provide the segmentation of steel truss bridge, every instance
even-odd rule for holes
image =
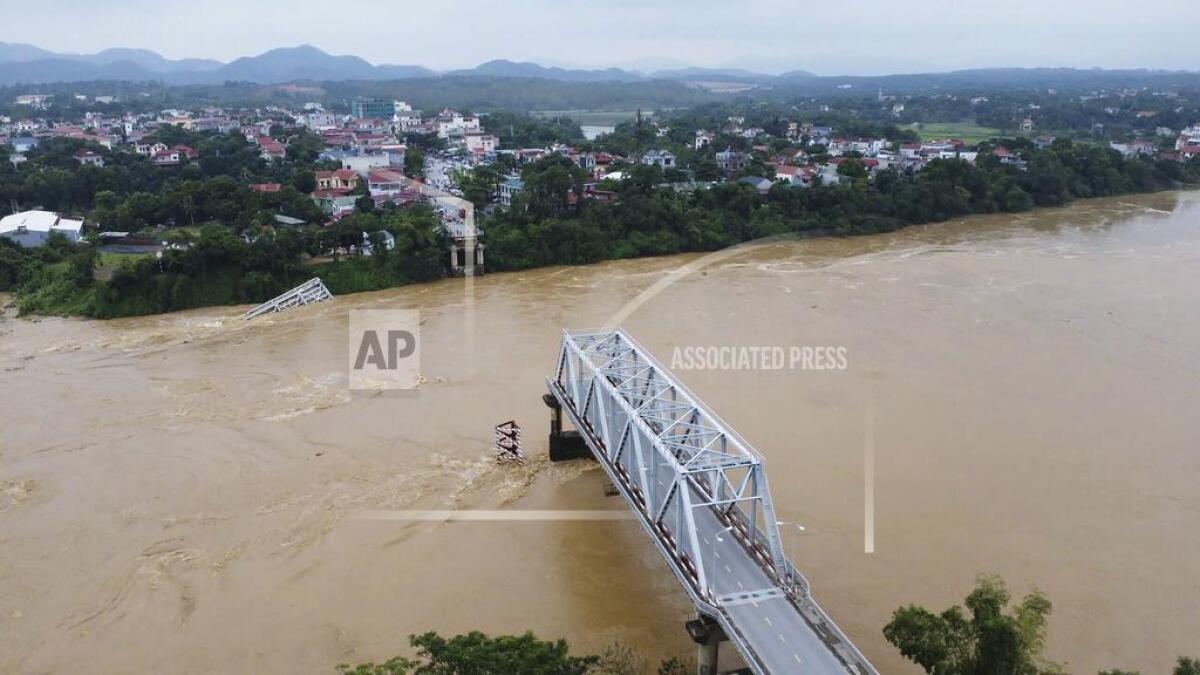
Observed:
[[[709,410],[624,331],[565,332],[554,377],[546,379],[555,413],[552,435],[562,434],[561,411],[565,413],[643,527],[698,610],[700,618],[687,626],[700,647],[699,665],[701,674],[716,673],[717,644],[726,639],[736,648],[749,670],[759,675],[789,673],[878,675],[874,668],[810,596],[808,582],[785,555],[761,457],[721,419]]]

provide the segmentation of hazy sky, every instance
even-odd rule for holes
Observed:
[[[373,63],[418,64],[437,69],[469,67],[494,58],[537,61],[546,65],[652,68],[688,65],[749,68],[773,72],[802,68],[822,74],[874,74],[994,66],[1142,67],[1200,70],[1200,0],[807,0],[383,0],[51,0],[39,2],[4,1],[0,41],[26,42],[57,51],[92,52],[113,46],[150,48],[169,57],[211,57],[224,61],[281,46],[312,44],[332,53],[358,55]]]

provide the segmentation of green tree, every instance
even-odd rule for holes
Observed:
[[[1062,672],[1056,664],[1043,661],[1041,651],[1044,644],[1047,619],[1051,611],[1051,603],[1038,591],[1031,592],[1011,613],[1005,613],[1010,597],[1003,581],[996,577],[980,576],[975,589],[965,599],[966,612],[959,606],[952,607],[939,614],[911,605],[897,609],[883,634],[903,655],[933,675],[1037,675]]]
[[[424,151],[420,147],[411,146],[406,149],[404,160],[404,174],[412,178],[423,178],[425,175],[424,171],[425,155]]]
[[[355,667],[339,666],[338,671],[344,675],[405,675],[410,672],[414,675],[495,675],[517,673],[524,675],[584,675],[600,661],[598,656],[571,657],[566,641],[560,640],[552,642],[539,640],[530,632],[520,636],[504,636],[492,637],[476,631],[446,639],[433,632],[409,637],[410,644],[417,649],[418,657],[415,661],[394,659],[382,665],[366,664]]]

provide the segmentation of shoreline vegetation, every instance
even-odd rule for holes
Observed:
[[[317,275],[336,296],[435,281],[445,277],[442,258],[449,242],[438,230],[436,215],[429,209],[411,208],[353,215],[328,230],[334,239],[352,245],[363,231],[392,233],[397,243],[393,250],[376,245],[376,256],[332,256],[318,262],[304,254],[304,241],[295,232],[283,230],[249,243],[218,224],[201,227],[188,249],[164,251],[163,259],[135,255],[108,267],[105,281],[95,272],[103,257],[92,247],[53,239],[45,248],[20,251],[0,238],[0,289],[0,305],[17,308],[19,315],[69,316],[104,319],[157,314],[205,307],[256,304]],[[531,210],[498,212],[484,222],[493,235],[487,239],[490,272],[517,271],[557,265],[584,265],[613,260],[712,251],[771,235],[792,234],[805,238],[858,236],[896,231],[910,225],[932,224],[959,217],[1062,207],[1079,200],[1197,188],[1196,179],[1034,205],[1019,186],[1003,191],[1005,207],[983,211],[962,211],[974,195],[954,179],[946,179],[948,190],[916,188],[927,202],[909,207],[932,209],[932,217],[922,220],[878,213],[896,212],[898,204],[879,204],[880,196],[853,186],[797,189],[780,186],[761,199],[747,186],[716,186],[711,203],[698,206],[700,223],[688,227],[679,219],[660,231],[636,222],[625,228],[605,217],[591,234],[582,231],[587,215],[560,213],[551,221],[540,220]],[[657,205],[653,187],[639,193],[634,186],[631,210],[688,209],[674,193]],[[971,168],[960,161],[935,162],[925,171],[958,173]],[[618,230],[617,246],[602,246],[612,230]],[[723,215],[721,226],[705,232],[701,229]],[[570,171],[565,163],[543,160],[555,169]],[[745,217],[729,219],[730,211]],[[863,210],[857,219],[848,213]]]
[[[911,604],[896,609],[882,632],[889,643],[925,673],[940,675],[1068,675],[1067,666],[1047,659],[1044,652],[1053,605],[1045,595],[1035,588],[1017,603],[1000,576],[980,575],[961,605],[955,605],[939,613]],[[380,663],[341,664],[336,667],[338,675],[395,675],[501,673],[539,675],[684,675],[696,671],[690,659],[675,657],[661,662],[656,669],[636,650],[616,642],[597,654],[573,655],[567,640],[543,641],[529,631],[520,636],[506,635],[492,637],[476,631],[446,639],[435,632],[409,636],[409,647],[416,652],[413,658],[398,656]],[[1171,675],[1200,675],[1200,658],[1177,657]],[[1103,670],[1097,675],[1141,675],[1141,671]]]
[[[1146,193],[1200,185],[1200,158],[1185,162],[1142,154],[1129,155],[1085,139],[1009,137],[978,142],[970,158],[931,159],[919,169],[881,168],[852,149],[836,158],[809,139],[787,140],[784,118],[771,117],[770,145],[749,147],[745,138],[721,135],[702,149],[689,145],[697,130],[718,127],[730,109],[676,111],[653,125],[639,116],[593,142],[585,142],[575,122],[510,113],[490,113],[486,122],[510,133],[512,147],[558,147],[521,166],[512,152],[452,173],[456,188],[475,206],[489,273],[716,250],[774,235],[868,235],[978,214],[1017,213],[1091,198]],[[46,138],[17,170],[0,147],[0,197],[66,213],[86,213],[86,222],[154,244],[155,253],[115,255],[109,248],[52,235],[45,246],[26,249],[0,236],[0,292],[12,292],[20,314],[64,315],[102,319],[155,314],[211,306],[258,304],[317,275],[336,296],[446,278],[450,242],[433,207],[376,202],[361,181],[353,191],[355,211],[333,222],[314,202],[317,172],[334,168],[331,160],[321,158],[323,138],[301,127],[272,126],[271,137],[286,145],[286,158],[264,160],[259,147],[238,133],[196,132],[165,124],[154,131],[159,142],[189,149],[196,157],[174,167],[158,167],[132,152],[111,151],[75,138]],[[804,186],[771,180],[779,163],[771,153],[806,155],[825,170]],[[419,177],[428,168],[422,151],[440,151],[445,142],[435,136],[412,134],[404,161],[406,174]],[[897,151],[914,137],[912,129],[845,123],[844,133],[884,139]],[[575,151],[609,155],[609,178],[597,179],[566,154]],[[673,148],[680,160],[667,167],[644,160],[651,148]],[[518,173],[522,184],[504,207],[495,203],[503,182]],[[719,147],[744,147],[738,168],[718,165]],[[101,156],[101,167],[76,161],[80,153]]]

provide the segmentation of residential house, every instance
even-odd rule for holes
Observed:
[[[407,179],[399,172],[387,169],[369,170],[367,178],[369,191],[372,196],[384,194],[385,195],[401,191],[404,187]]]
[[[523,182],[520,178],[514,177],[510,177],[499,184],[499,203],[503,206],[508,207],[512,205],[513,197],[523,189]]]
[[[466,116],[450,108],[445,108],[434,120],[436,131],[439,138],[447,139],[453,137],[460,137],[469,132],[479,131],[481,127],[479,119],[473,116]]]
[[[644,154],[641,161],[642,165],[651,166],[656,165],[665,170],[676,168],[676,159],[673,153],[665,150],[661,150],[653,149]]]
[[[715,157],[718,167],[723,171],[729,173],[742,171],[745,167],[749,160],[749,156],[743,152],[727,149],[726,151],[718,152]]]
[[[198,152],[189,146],[181,144],[177,144],[170,149],[173,151],[178,152],[183,159],[192,160],[196,159],[198,156]]]
[[[374,233],[363,232],[361,250],[362,254],[368,256],[373,254],[373,247],[372,238],[378,238],[385,250],[395,250],[395,236],[386,230],[380,230]]]
[[[357,197],[345,194],[339,191],[318,191],[312,193],[311,197],[320,209],[333,220],[337,220],[349,214],[354,212]]]
[[[17,154],[24,154],[36,148],[38,144],[37,138],[29,137],[14,137],[9,142],[9,144]]]
[[[694,150],[698,151],[710,145],[715,139],[715,134],[712,132],[704,130],[697,130],[694,143]]]
[[[103,167],[105,163],[104,157],[90,150],[84,149],[79,149],[73,155],[74,159],[82,165],[88,166]]]
[[[1110,148],[1117,151],[1127,158],[1142,156],[1154,156],[1157,151],[1155,144],[1147,140],[1140,139],[1127,143],[1110,143]]]
[[[1038,150],[1043,150],[1050,146],[1055,142],[1056,138],[1054,135],[1042,134],[1033,140],[1033,143]]]
[[[153,154],[150,161],[156,166],[177,166],[183,161],[184,157],[179,151],[170,149],[163,149]]]
[[[1189,145],[1177,151],[1180,162],[1187,162],[1200,157],[1200,145]]]
[[[350,169],[341,169],[332,171],[317,171],[315,175],[317,190],[322,191],[349,191],[357,188],[359,177],[358,171]]]
[[[283,160],[286,156],[286,145],[268,136],[258,136],[256,141],[260,149],[260,154],[264,160],[270,161],[277,160]]]
[[[775,176],[776,182],[784,182],[793,185],[802,185],[807,167],[800,167],[787,164],[774,164]]]
[[[342,163],[343,169],[351,170],[356,172],[361,176],[365,177],[371,170],[378,169],[385,169],[393,166],[392,160],[390,154],[367,154],[345,156],[341,159]]]
[[[766,195],[769,191],[773,183],[771,180],[760,176],[748,176],[742,178],[738,181],[739,183],[749,185],[757,190],[760,195]]]
[[[464,134],[464,138],[467,151],[474,154],[490,154],[495,152],[499,143],[499,139],[497,136],[478,131],[474,131]]]

